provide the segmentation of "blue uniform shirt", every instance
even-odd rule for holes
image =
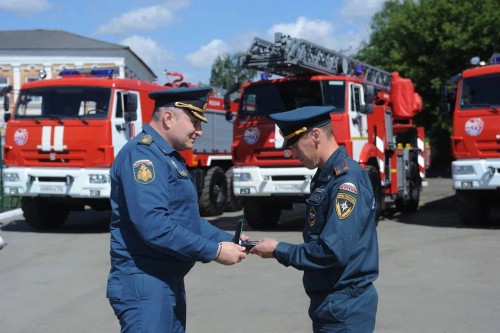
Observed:
[[[306,219],[303,233],[304,243],[296,245],[282,242],[279,243],[274,253],[278,261],[286,266],[291,266],[304,271],[303,281],[305,289],[308,295],[331,293],[351,285],[361,288],[369,286],[378,277],[378,248],[375,218],[375,202],[371,183],[366,171],[347,155],[345,148],[341,147],[334,152],[322,169],[318,169],[312,180],[310,195],[307,199]]]
[[[206,220],[200,217],[197,192],[194,182],[187,170],[183,159],[150,125],[144,125],[143,132],[127,143],[120,151],[111,169],[111,202],[112,214],[110,227],[111,239],[111,273],[122,273],[127,274],[139,272],[156,273],[168,276],[184,276],[194,265],[196,261],[207,262],[213,260],[218,249],[218,243],[222,241],[231,241],[232,235],[213,226]]]

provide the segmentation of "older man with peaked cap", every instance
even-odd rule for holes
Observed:
[[[143,126],[143,131],[125,145],[118,154],[111,169],[111,198],[112,214],[110,228],[111,267],[107,287],[107,297],[121,325],[121,332],[137,333],[186,332],[186,306],[184,278],[196,262],[207,263],[213,261],[226,265],[233,265],[246,257],[245,248],[232,242],[232,234],[219,229],[200,217],[196,187],[178,151],[192,148],[195,141],[202,133],[201,122],[208,122],[204,114],[210,88],[176,88],[150,93],[150,97],[155,100],[155,107],[151,122]]]

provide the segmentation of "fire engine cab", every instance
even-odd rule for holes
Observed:
[[[117,78],[115,69],[70,69],[59,72],[59,78],[34,81],[23,85],[19,92],[15,109],[7,124],[5,136],[3,182],[5,195],[21,196],[21,206],[27,223],[34,228],[40,229],[57,227],[63,224],[72,210],[83,210],[87,205],[97,211],[109,209],[110,183],[109,171],[115,156],[127,141],[141,131],[142,124],[150,121],[154,105],[148,94],[155,90],[181,86],[179,82],[165,86],[132,79]],[[205,135],[197,141],[194,149],[182,152],[189,169],[193,173],[200,197],[200,210],[206,214],[221,214],[227,204],[227,170],[231,168],[230,142],[215,142],[214,133],[226,131],[231,135],[232,128],[226,125],[223,97],[209,96],[207,108],[208,127],[203,128]]]
[[[264,229],[276,227],[283,209],[292,209],[294,203],[303,203],[310,190],[310,182],[316,170],[307,170],[292,155],[290,149],[282,149],[283,138],[274,123],[267,116],[272,113],[281,112],[309,105],[333,105],[335,110],[331,117],[334,134],[339,144],[345,146],[348,153],[365,168],[371,179],[377,201],[377,221],[383,211],[391,207],[406,211],[417,209],[426,166],[426,154],[424,142],[424,130],[414,124],[412,119],[415,113],[421,111],[421,100],[409,79],[401,78],[397,72],[390,73],[305,40],[276,33],[274,43],[256,38],[244,57],[243,66],[261,71],[262,80],[244,83],[241,87],[238,112],[234,121],[232,153],[235,166],[233,184],[234,194],[242,199],[245,219],[251,227]]]
[[[493,54],[490,64],[482,63],[478,57],[474,57],[471,61],[473,67],[465,70],[447,83],[456,88],[456,97],[452,111],[453,117],[453,130],[451,140],[451,146],[452,154],[455,159],[452,163],[452,180],[458,202],[457,211],[462,222],[467,225],[483,224],[487,223],[491,207],[498,206],[500,195],[500,114],[500,95],[498,91],[500,84],[500,54]],[[444,100],[447,111],[450,111],[444,95]]]

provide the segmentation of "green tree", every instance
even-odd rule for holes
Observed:
[[[434,155],[433,165],[450,168],[451,159],[450,148],[451,120],[449,116],[442,113],[439,108],[441,85],[453,76],[470,66],[469,62],[472,56],[477,56],[486,61],[495,51],[500,52],[500,31],[497,26],[500,21],[500,0],[387,0],[380,11],[374,15],[371,26],[372,32],[368,42],[361,46],[356,58],[389,71],[398,71],[403,76],[412,79],[416,91],[422,96],[423,110],[416,118],[417,123],[424,126],[432,148],[438,151]]]
[[[227,54],[217,57],[212,67],[211,72],[210,85],[216,87],[228,89],[236,82],[244,82],[253,79],[257,73],[257,71],[241,67],[241,62],[243,53],[238,53],[231,55]]]

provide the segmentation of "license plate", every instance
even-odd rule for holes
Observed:
[[[40,192],[43,193],[62,194],[66,193],[65,192],[65,186],[63,185],[40,185]]]
[[[276,192],[301,192],[301,185],[297,184],[279,184],[274,186]]]

